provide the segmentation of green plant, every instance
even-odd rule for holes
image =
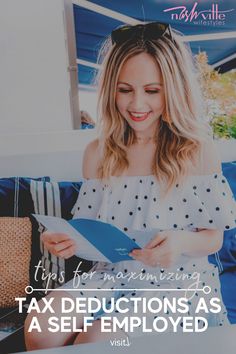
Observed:
[[[236,116],[229,117],[225,115],[221,115],[223,116],[214,116],[211,121],[210,124],[211,125],[213,129],[213,133],[215,138],[223,138],[227,139],[232,138],[236,139]]]
[[[201,52],[195,57],[199,72],[199,77],[202,91],[208,105],[208,115],[213,131],[214,137],[228,139],[232,138],[236,139],[236,71],[232,71],[222,74],[218,72],[208,64],[208,58],[206,52]]]

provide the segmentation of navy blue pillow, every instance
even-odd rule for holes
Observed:
[[[29,214],[34,212],[34,208],[32,199],[30,191],[30,182],[33,178],[35,180],[50,181],[50,177],[28,178],[30,177],[11,177],[7,178],[0,178],[0,217],[7,216],[24,217],[29,216]]]
[[[72,217],[71,211],[78,197],[79,193],[82,183],[82,181],[78,182],[67,182],[63,181],[65,182],[58,182],[59,186],[61,205],[61,217],[67,220],[71,219]]]
[[[208,256],[209,262],[217,265],[221,273],[226,270],[232,267],[236,267],[236,228],[229,230],[224,232],[224,238],[223,245],[220,251],[215,254]],[[234,196],[236,200],[236,162],[230,162],[228,163],[223,163],[222,166],[223,173],[227,180],[233,192]]]
[[[231,324],[236,324],[236,299],[235,295],[236,283],[236,269],[231,268],[230,271],[227,271],[222,274],[221,274],[220,278],[221,284],[221,290],[223,301],[227,309],[228,314],[228,318]]]

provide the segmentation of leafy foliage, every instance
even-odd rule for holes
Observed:
[[[212,68],[208,63],[208,58],[206,52],[201,52],[196,56],[196,60],[200,76],[200,81],[203,94],[207,101],[208,117],[213,130],[214,137],[228,139],[232,138],[236,139],[236,71],[233,70],[227,73],[221,74]]]

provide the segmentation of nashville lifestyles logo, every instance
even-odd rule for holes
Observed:
[[[165,9],[163,12],[169,12],[171,16],[171,20],[177,20],[177,21],[193,23],[196,25],[207,25],[220,26],[225,25],[226,18],[228,13],[234,11],[234,9],[220,10],[219,4],[213,3],[210,8],[200,11],[198,2],[195,2],[192,7],[188,9],[186,6],[182,5]]]

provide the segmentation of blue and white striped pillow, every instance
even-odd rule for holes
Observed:
[[[49,182],[31,181],[30,190],[34,205],[35,214],[47,215],[52,216],[61,217],[61,206],[59,186],[58,182]],[[55,256],[48,252],[41,241],[40,237],[40,244],[41,260],[45,275],[46,274],[53,273],[57,275],[54,280],[50,279],[48,286],[51,290],[55,288],[62,285],[65,281],[61,283],[60,279],[63,271],[65,275],[65,260],[61,258]],[[47,281],[45,278],[40,286],[37,286],[37,288],[45,288]],[[39,224],[39,234],[32,236],[39,237],[43,231],[43,227]],[[35,240],[36,243],[39,240]]]
[[[61,217],[65,219],[71,219],[72,217],[71,211],[77,199],[82,184],[82,180],[77,182],[69,182],[65,181],[61,182],[49,182],[31,181],[31,185],[30,189],[34,205],[34,212],[37,214],[47,215]],[[74,276],[74,271],[81,260],[75,256],[68,259],[64,260],[49,253],[44,247],[40,238],[40,233],[44,230],[40,224],[39,228],[35,220],[34,222],[37,226],[37,232],[34,232],[32,250],[33,257],[33,262],[31,262],[31,269],[37,264],[36,261],[41,260],[46,274],[53,273],[57,274],[56,279],[51,281],[49,285],[51,289],[55,288],[63,284],[64,282],[59,281],[61,272],[64,272],[65,277],[64,278],[66,282]],[[83,271],[87,271],[91,268],[92,264],[91,262],[83,260],[84,269],[80,269]],[[31,279],[36,287],[40,288],[34,281],[34,274],[31,274]],[[46,281],[43,281],[42,288],[46,287]],[[40,258],[38,255],[40,252]]]
[[[49,177],[29,178],[31,177],[10,177],[6,178],[0,178],[0,217],[4,216],[5,217],[28,217],[34,210],[33,202],[30,191],[30,184],[31,180],[45,181],[50,181]]]
[[[33,200],[35,213],[38,214],[54,216],[61,217],[61,205],[60,196],[59,185],[57,182],[33,181],[32,179],[31,183],[30,188],[31,195]]]

